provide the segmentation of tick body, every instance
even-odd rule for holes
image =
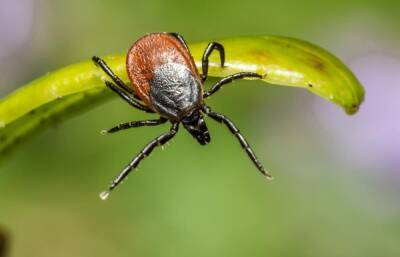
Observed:
[[[227,126],[230,132],[234,134],[257,168],[265,177],[272,178],[265,170],[243,136],[231,120],[224,115],[212,111],[210,107],[205,104],[204,100],[216,92],[224,85],[237,79],[248,78],[263,78],[259,74],[251,72],[242,72],[225,77],[213,85],[209,90],[205,92],[203,83],[207,78],[209,56],[215,49],[220,53],[221,64],[224,68],[225,58],[225,52],[223,46],[216,42],[209,43],[203,55],[202,62],[202,75],[198,72],[188,47],[183,38],[178,33],[152,33],[144,36],[134,43],[128,52],[126,60],[126,69],[131,85],[129,86],[116,76],[103,60],[96,56],[92,58],[96,65],[102,68],[112,81],[105,81],[106,85],[132,106],[146,112],[158,114],[160,118],[152,120],[136,121],[121,124],[104,132],[113,133],[125,129],[134,127],[159,125],[168,121],[172,124],[169,131],[150,141],[132,160],[110,185],[109,190],[102,193],[101,196],[104,200],[112,190],[133,170],[138,166],[139,162],[151,153],[153,149],[164,144],[174,137],[181,122],[184,127],[202,146],[210,143],[210,135],[203,117],[205,115]]]
[[[133,44],[127,56],[126,65],[128,76],[131,81],[135,91],[143,102],[155,112],[172,121],[179,121],[190,112],[201,107],[202,99],[202,89],[200,77],[194,63],[193,59],[188,50],[185,44],[181,42],[178,38],[172,35],[163,33],[161,34],[151,34],[143,37]]]

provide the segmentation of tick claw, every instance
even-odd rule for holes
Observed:
[[[99,196],[100,196],[101,200],[105,200],[109,197],[110,191],[105,191],[101,192]]]
[[[267,173],[264,175],[267,180],[270,181],[274,180],[274,177],[271,175]]]

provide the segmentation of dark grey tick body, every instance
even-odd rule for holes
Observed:
[[[243,136],[231,120],[224,115],[214,112],[204,103],[204,99],[216,92],[224,85],[238,79],[247,78],[263,78],[259,74],[251,72],[242,72],[225,77],[212,86],[209,90],[204,92],[203,85],[208,73],[208,59],[213,50],[219,51],[221,60],[221,66],[224,67],[225,53],[223,46],[213,41],[207,46],[202,59],[202,75],[198,72],[193,59],[183,38],[178,33],[153,33],[143,37],[133,44],[127,55],[126,63],[127,73],[132,86],[130,87],[114,74],[104,61],[98,57],[92,57],[95,64],[101,67],[114,82],[105,81],[106,85],[131,105],[140,110],[151,113],[156,113],[160,115],[160,119],[138,121],[123,123],[106,131],[108,133],[113,133],[125,129],[134,127],[159,125],[168,121],[172,124],[170,130],[149,142],[132,160],[110,185],[109,190],[102,193],[101,196],[104,200],[114,188],[147,156],[158,146],[163,145],[177,134],[180,122],[185,128],[200,144],[204,145],[210,143],[210,135],[203,117],[204,114],[217,121],[226,125],[231,132],[236,136],[241,145],[260,172],[267,178],[272,178],[265,170],[256,157],[253,151]]]
[[[150,91],[150,98],[155,109],[161,114],[171,118],[172,119],[180,120],[187,112],[197,109],[201,106],[202,101],[201,88],[201,84],[193,75],[188,68],[183,65],[174,63],[167,63],[156,68],[154,72],[154,76],[150,83],[151,86]]]

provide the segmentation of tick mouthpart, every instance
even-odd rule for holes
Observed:
[[[209,144],[211,139],[208,130],[203,133],[204,134],[199,134],[196,138],[198,142],[202,145],[206,145]]]

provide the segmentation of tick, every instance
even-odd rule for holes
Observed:
[[[162,146],[174,137],[178,131],[180,123],[202,146],[209,143],[211,139],[203,115],[207,116],[216,121],[225,124],[230,132],[234,134],[249,157],[256,167],[266,178],[271,179],[271,175],[265,170],[252,149],[240,131],[232,121],[224,115],[213,111],[210,107],[205,104],[204,100],[214,94],[223,86],[236,80],[246,78],[252,78],[261,79],[262,75],[251,72],[242,72],[230,75],[221,79],[208,90],[204,90],[204,83],[207,78],[210,54],[215,50],[219,52],[221,67],[224,67],[225,59],[225,51],[222,44],[215,42],[210,42],[204,52],[202,59],[202,75],[198,70],[183,37],[176,33],[153,33],[144,36],[135,42],[127,53],[126,62],[126,71],[132,86],[126,85],[121,79],[114,74],[105,61],[96,56],[91,59],[110,77],[112,81],[105,81],[106,86],[117,94],[130,105],[142,111],[159,115],[158,119],[135,121],[120,124],[104,132],[113,133],[130,128],[146,126],[154,126],[169,122],[171,126],[169,131],[160,135],[149,142],[131,161],[112,182],[107,191],[101,193],[101,198],[106,199],[111,191],[116,188],[127,175],[146,157],[158,146]]]

